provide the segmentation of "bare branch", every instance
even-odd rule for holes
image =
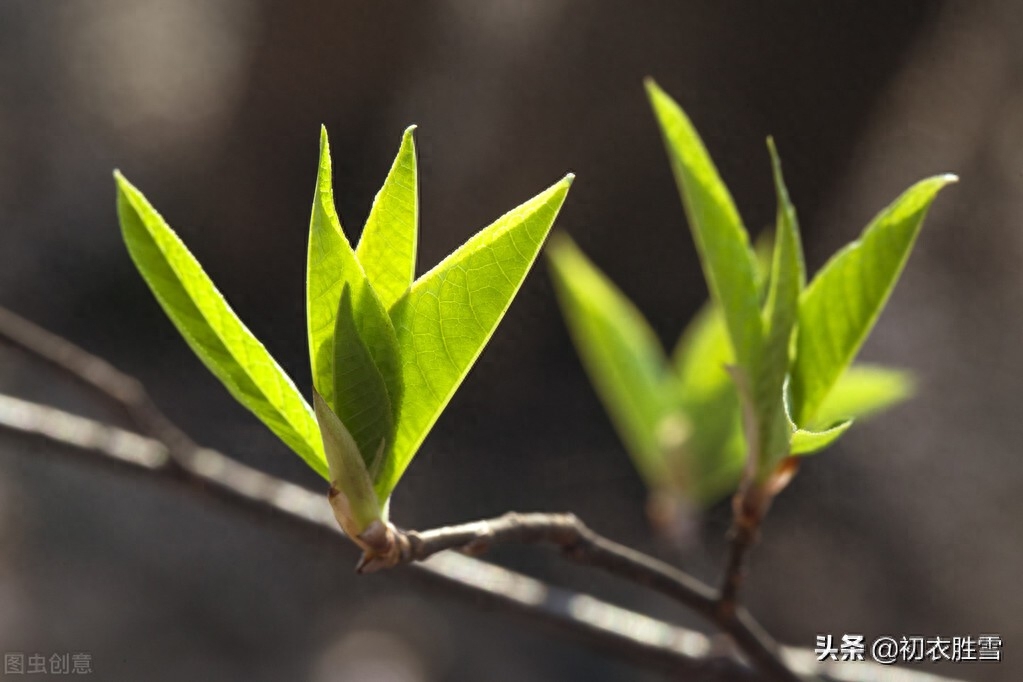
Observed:
[[[751,488],[744,485],[733,497],[733,518],[729,533],[729,543],[726,561],[722,574],[721,585],[718,592],[716,608],[719,618],[728,618],[738,610],[738,595],[743,582],[746,568],[747,555],[758,540],[760,527],[771,497],[756,493],[760,488]]]
[[[717,596],[712,589],[679,569],[598,535],[572,514],[528,514],[510,513],[494,519],[426,531],[398,531],[401,561],[419,561],[447,549],[461,549],[471,554],[481,554],[494,545],[507,543],[548,544],[556,546],[568,557],[579,563],[600,568],[635,583],[646,586],[677,601],[716,624],[733,638],[744,654],[771,679],[795,682],[802,679],[788,668],[782,660],[781,649],[746,611],[739,609],[722,616],[717,609]],[[371,562],[364,568],[371,570],[382,567]]]
[[[166,445],[172,456],[187,457],[189,453],[198,449],[194,441],[163,414],[151,399],[140,381],[122,372],[103,359],[88,352],[67,340],[0,306],[0,338],[31,356],[61,370],[70,378],[96,391],[121,408],[140,430]]]

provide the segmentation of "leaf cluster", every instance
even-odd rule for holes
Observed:
[[[710,293],[710,300],[691,322],[672,353],[667,355],[639,310],[565,237],[548,251],[561,305],[584,366],[642,476],[653,490],[674,493],[704,505],[736,489],[741,481],[768,489],[782,477],[788,458],[820,451],[846,432],[854,420],[895,405],[910,395],[914,384],[908,372],[852,362],[879,317],[907,261],[929,207],[942,187],[956,180],[952,175],[933,176],[912,186],[870,222],[857,240],[835,254],[807,284],[797,216],[788,194],[774,142],[767,139],[778,205],[773,235],[754,248],[730,194],[686,112],[651,80],[647,86]]]
[[[418,176],[413,127],[406,129],[396,158],[372,207],[356,248],[349,242],[334,204],[329,146],[326,131],[321,131],[320,156],[310,224],[307,276],[307,329],[314,387],[312,408],[271,355],[237,317],[193,255],[140,192],[117,172],[118,210],[123,235],[132,259],[164,310],[198,356],[240,403],[247,407],[311,467],[332,484],[332,503],[340,524],[355,539],[377,520],[386,523],[389,498],[419,447],[494,332],[533,263],[569,190],[571,175],[494,221],[423,276],[415,278],[419,215]]]

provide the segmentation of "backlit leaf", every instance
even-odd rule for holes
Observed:
[[[396,301],[406,293],[414,280],[418,234],[418,188],[416,152],[413,133],[416,126],[410,126],[404,133],[398,154],[382,187],[375,198],[356,251],[357,257],[370,283],[385,309],[390,309]]]
[[[930,206],[940,189],[957,179],[950,174],[925,179],[909,189],[876,217],[866,228],[860,238],[837,253],[816,276],[801,297],[797,351],[791,386],[795,422],[801,426],[814,421],[817,412],[835,383],[850,364],[877,320],[903,269]]]
[[[210,371],[224,384],[235,398],[258,417],[312,468],[323,477],[327,478],[327,466],[318,429],[312,411],[289,378],[261,344],[237,317],[194,257],[142,194],[119,173],[115,173],[118,193],[117,206],[123,236],[133,261],[166,313],[191,347]]]
[[[652,106],[659,122],[667,150],[712,297],[722,308],[737,363],[751,373],[761,346],[763,333],[758,294],[755,258],[749,243],[749,238],[729,193],[694,127],[680,107],[649,78],[646,83]]]
[[[477,234],[413,284],[410,290],[392,309],[391,314],[401,350],[405,394],[393,453],[386,460],[378,482],[378,490],[390,492],[408,465],[418,448],[493,333],[533,263],[567,194],[573,176],[569,177],[511,211]]]
[[[589,376],[627,449],[632,456],[637,467],[651,486],[663,486],[668,473],[665,469],[664,452],[658,434],[672,410],[675,396],[668,384],[672,380],[662,346],[644,318],[630,301],[605,277],[567,237],[561,237],[547,249],[559,300],[575,345]]]
[[[359,335],[369,352],[386,385],[395,420],[398,414],[403,393],[399,354],[395,332],[385,309],[368,281],[365,273],[344,233],[334,205],[329,145],[326,130],[321,129],[320,159],[310,225],[307,277],[307,321],[314,387],[333,410],[339,409],[334,390],[335,373],[334,369],[335,351],[333,340],[342,289],[346,286],[351,290],[354,318]]]

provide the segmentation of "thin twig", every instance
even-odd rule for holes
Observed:
[[[738,595],[745,576],[747,555],[757,541],[763,513],[749,503],[749,497],[741,489],[733,499],[733,521],[730,529],[727,556],[717,597],[716,607],[719,618],[729,618],[738,609]]]
[[[462,549],[473,555],[479,555],[498,544],[550,544],[559,548],[568,557],[579,563],[603,568],[614,574],[663,593],[704,616],[712,616],[714,608],[714,594],[711,588],[676,568],[598,535],[572,514],[520,513],[513,512],[494,519],[424,531],[403,531],[408,549],[402,558],[406,561],[421,561],[447,549]]]
[[[471,554],[479,554],[498,544],[550,544],[559,548],[566,556],[579,563],[603,569],[615,575],[657,591],[679,602],[717,625],[733,638],[745,656],[770,679],[794,682],[802,679],[790,670],[783,661],[780,647],[743,609],[736,609],[725,615],[718,611],[717,596],[713,589],[673,566],[602,537],[589,528],[573,514],[530,514],[508,513],[498,518],[426,531],[398,531],[401,550],[400,559],[405,562],[422,560],[447,549],[461,549]]]
[[[729,541],[726,560],[721,584],[717,598],[717,608],[723,616],[735,610],[738,603],[738,594],[745,577],[747,555],[755,542],[756,532],[749,528],[734,523],[729,532]]]
[[[165,444],[172,455],[186,458],[199,447],[189,436],[164,415],[151,399],[140,381],[122,372],[106,361],[0,305],[0,339],[32,356],[64,372],[67,376],[106,397],[123,410],[142,432]]]

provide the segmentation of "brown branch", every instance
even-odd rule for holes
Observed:
[[[747,556],[759,537],[759,530],[765,510],[761,505],[751,503],[751,496],[742,488],[733,499],[733,520],[729,532],[729,542],[726,560],[717,597],[716,610],[720,618],[728,618],[738,610],[738,595],[745,576]]]
[[[0,306],[0,339],[32,356],[64,372],[67,376],[104,396],[121,408],[140,430],[166,445],[171,452],[183,457],[198,449],[194,441],[165,416],[150,398],[141,382],[117,369],[106,361],[88,352],[67,340]]]
[[[729,546],[717,599],[717,610],[719,619],[728,619],[736,613],[739,604],[738,595],[744,581],[748,556],[754,545],[759,541],[760,528],[775,496],[788,485],[800,466],[800,458],[790,456],[783,460],[764,482],[753,481],[752,471],[748,469],[742,484],[732,499],[733,520],[729,532]]]
[[[598,649],[651,668],[696,674],[702,679],[761,679],[733,659],[710,659],[710,644],[704,635],[607,604],[588,595],[557,589],[503,568],[443,550],[459,548],[478,553],[500,542],[550,543],[561,548],[569,557],[647,586],[673,598],[719,625],[764,674],[766,679],[793,680],[821,669],[812,652],[779,648],[743,609],[722,610],[713,590],[678,569],[599,536],[570,514],[509,514],[497,519],[426,531],[402,531],[402,562],[418,562],[409,567],[419,574],[457,591],[486,599],[568,633]],[[336,546],[340,532],[322,496],[258,471],[214,451],[199,447],[154,405],[139,382],[87,352],[0,307],[0,337],[59,368],[118,404],[152,439],[51,408],[0,394],[0,426],[10,431],[42,437],[51,442],[93,455],[92,461],[156,475],[151,478],[184,485],[216,499],[271,517],[303,531],[311,531]],[[859,663],[834,668],[843,680],[872,680],[881,666]],[[921,675],[884,668],[886,679],[922,682]]]
[[[401,562],[420,561],[445,550],[460,549],[471,554],[480,554],[499,544],[548,544],[556,546],[569,558],[581,564],[597,567],[630,581],[650,588],[675,600],[714,623],[731,636],[745,656],[770,679],[792,682],[802,679],[783,662],[781,649],[765,631],[741,608],[724,615],[718,611],[717,595],[711,588],[675,567],[600,536],[571,514],[510,513],[494,519],[425,531],[397,531]],[[382,568],[371,561],[366,569]]]

